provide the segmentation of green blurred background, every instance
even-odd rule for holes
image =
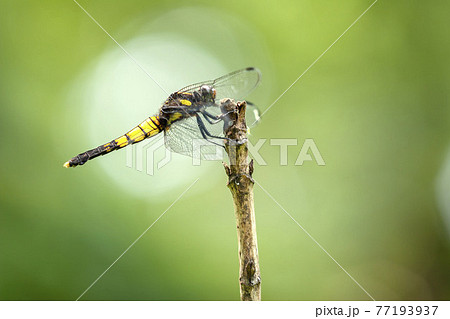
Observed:
[[[156,111],[167,95],[72,1],[0,1],[0,137],[0,300],[75,300],[197,177],[201,179],[83,296],[82,300],[239,300],[237,244],[233,207],[221,162],[208,162],[193,168],[189,158],[174,156],[174,161],[151,175],[126,166],[126,150],[119,151],[74,169],[63,169],[62,164],[72,156],[117,137]],[[450,209],[449,96],[450,72],[449,1],[385,1],[381,0],[280,99],[252,132],[252,140],[276,138],[298,139],[298,146],[289,146],[288,165],[281,166],[279,147],[265,143],[260,152],[268,165],[255,166],[255,178],[376,300],[441,300],[450,299],[449,250]],[[372,1],[113,1],[80,1],[81,5],[169,92],[200,80],[210,79],[247,66],[257,66],[263,73],[263,82],[250,98],[264,110],[370,5]],[[262,281],[263,300],[365,300],[369,298],[258,186],[254,187]],[[306,162],[302,167],[293,165],[306,138],[313,138],[327,165]]]

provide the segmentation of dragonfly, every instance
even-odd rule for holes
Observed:
[[[227,98],[241,100],[254,90],[261,80],[261,73],[257,68],[249,67],[228,74],[213,80],[196,83],[185,87],[173,93],[164,101],[157,114],[149,117],[125,134],[109,142],[79,154],[64,163],[64,167],[74,167],[83,165],[88,161],[97,157],[139,142],[163,133],[165,146],[171,151],[185,155],[193,156],[195,145],[194,140],[203,139],[209,143],[224,146],[220,143],[226,139],[223,135],[221,123],[226,119],[226,114],[221,113],[219,104],[220,100]],[[259,119],[259,111],[253,103],[247,101],[247,108],[246,117],[255,119],[256,123]]]

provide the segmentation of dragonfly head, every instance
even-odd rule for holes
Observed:
[[[200,93],[204,101],[214,101],[214,100],[216,96],[216,90],[210,86],[208,85],[202,85],[200,88]]]

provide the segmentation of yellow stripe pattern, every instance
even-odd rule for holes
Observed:
[[[191,106],[192,104],[192,102],[190,101],[185,99],[181,99],[180,102],[181,104],[187,106]]]
[[[152,116],[147,119],[131,130],[125,134],[111,142],[103,145],[108,153],[113,150],[118,148],[122,148],[130,144],[136,143],[141,141],[146,138],[151,137],[159,133],[160,133],[160,123],[157,116]]]

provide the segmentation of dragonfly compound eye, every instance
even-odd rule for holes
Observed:
[[[206,99],[210,98],[213,94],[214,89],[207,85],[202,85],[200,89],[201,95]]]

